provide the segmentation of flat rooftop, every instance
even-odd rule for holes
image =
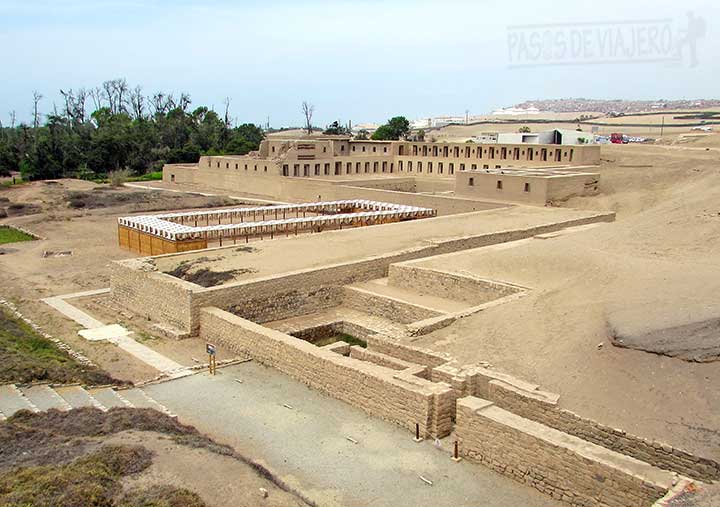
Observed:
[[[498,168],[476,169],[465,169],[460,173],[484,174],[488,174],[510,176],[515,176],[547,178],[587,175],[596,175],[596,172],[588,171],[580,171],[581,168],[556,168]]]
[[[344,225],[354,225],[362,221],[369,221],[386,218],[404,220],[436,216],[435,210],[420,207],[366,200],[341,200],[300,204],[290,204],[273,206],[229,208],[147,215],[119,217],[118,224],[133,229],[174,241],[179,241],[199,238],[210,233],[237,236],[248,233],[253,234],[266,228],[275,228],[282,226],[300,224],[306,226],[339,224]],[[308,212],[316,215],[308,217],[304,215]],[[257,220],[258,214],[263,220]],[[204,220],[207,225],[200,225]],[[288,217],[295,213],[295,217]],[[271,220],[266,219],[269,214]]]

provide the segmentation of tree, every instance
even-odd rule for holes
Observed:
[[[356,140],[368,140],[369,138],[369,133],[366,129],[363,129],[359,130],[355,137]]]
[[[39,127],[40,123],[39,102],[44,96],[37,91],[33,91],[33,128],[36,129]]]
[[[425,133],[424,129],[419,129],[416,135],[417,140],[421,142],[425,140]]]
[[[531,131],[530,127],[528,126],[523,126],[518,129],[519,134],[520,133],[530,133]]]
[[[312,123],[312,119],[314,111],[314,105],[310,104],[306,101],[303,101],[302,105],[302,109],[305,120],[305,129],[307,130],[307,134],[310,135],[313,133]]]
[[[165,163],[195,163],[203,153],[224,153],[244,154],[257,149],[264,136],[260,128],[251,124],[243,124],[233,128],[230,119],[230,99],[226,99],[223,117],[207,107],[198,107],[191,112],[189,108],[191,102],[189,94],[181,93],[177,99],[173,94],[160,91],[150,96],[143,95],[141,86],[130,87],[125,79],[114,79],[103,83],[100,87],[61,90],[63,101],[53,114],[46,115],[43,126],[39,105],[42,95],[37,91],[33,93],[32,122],[15,126],[14,112],[10,119],[10,127],[0,126],[0,174],[20,170],[24,178],[35,179],[66,177],[92,178],[105,176],[112,171],[127,171],[137,174],[160,170]]]
[[[337,120],[327,126],[323,133],[323,134],[328,135],[349,135],[350,133],[348,129],[340,124]]]
[[[386,124],[379,127],[372,135],[371,139],[376,140],[398,140],[406,137],[410,132],[410,125],[408,120],[404,116],[392,117]]]

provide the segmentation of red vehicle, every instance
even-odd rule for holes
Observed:
[[[628,144],[628,141],[625,135],[621,133],[612,133],[610,137],[610,139],[611,143],[616,144]]]

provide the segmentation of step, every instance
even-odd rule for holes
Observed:
[[[360,288],[378,295],[393,298],[407,303],[424,307],[443,313],[453,313],[462,311],[472,306],[465,302],[452,300],[448,299],[420,293],[388,284],[388,278],[383,278],[353,285],[352,287]]]
[[[108,409],[113,408],[132,408],[132,404],[119,395],[116,390],[110,387],[105,387],[101,388],[94,388],[88,389],[89,394],[105,407]]]
[[[107,412],[107,408],[103,406],[100,402],[93,397],[81,386],[63,386],[55,389],[58,394],[73,408],[93,407]]]
[[[142,390],[138,388],[132,388],[134,389],[122,390],[119,394],[131,403],[135,408],[149,408],[154,409],[173,417],[175,416],[169,409],[155,400]]]
[[[22,393],[15,385],[10,384],[0,386],[0,412],[2,412],[5,417],[9,417],[19,410],[25,409],[33,411],[37,411],[37,408]]]
[[[27,399],[31,401],[40,411],[45,411],[51,409],[55,409],[64,411],[69,410],[72,408],[54,389],[47,385],[37,385],[33,386],[20,388],[20,389]]]

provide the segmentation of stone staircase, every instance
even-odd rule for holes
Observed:
[[[24,385],[5,384],[0,386],[0,422],[5,420],[19,410],[25,409],[36,412],[54,409],[64,411],[84,407],[92,407],[105,411],[116,407],[139,408],[152,408],[173,417],[175,416],[169,409],[152,398],[140,388],[119,389],[112,387],[84,387],[77,385],[56,386],[52,387],[46,384]]]

